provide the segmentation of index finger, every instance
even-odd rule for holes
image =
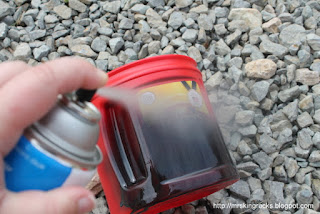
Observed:
[[[57,95],[72,91],[80,88],[92,89],[100,87],[104,85],[107,79],[107,74],[97,69],[89,63],[84,60],[76,58],[63,58],[45,63],[29,69],[13,78],[0,89],[0,102],[2,106],[0,109],[0,153],[5,154],[14,146],[12,145],[8,146],[3,144],[15,142],[23,130],[25,128],[46,114],[56,101]]]

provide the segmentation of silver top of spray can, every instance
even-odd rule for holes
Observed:
[[[102,159],[102,155],[100,150],[97,145],[99,134],[99,121],[101,117],[100,113],[92,103],[80,99],[74,94],[69,94],[67,95],[61,95],[58,97],[58,101],[51,111],[38,121],[32,125],[30,131],[39,138],[41,139],[41,146],[49,151],[66,159],[81,167],[86,167],[90,168],[94,167],[100,163]]]

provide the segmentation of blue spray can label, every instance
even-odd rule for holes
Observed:
[[[20,138],[16,146],[4,159],[5,167],[5,180],[7,189],[17,192],[27,190],[50,190],[61,186],[78,185],[85,186],[89,182],[96,172],[96,166],[102,161],[102,153],[96,145],[99,133],[99,129],[98,122],[100,118],[100,113],[91,103],[85,102],[79,102],[72,97],[60,96],[59,100],[55,107],[43,118],[28,128]]]

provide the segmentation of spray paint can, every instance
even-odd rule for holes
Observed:
[[[50,190],[61,186],[76,185],[85,186],[90,180],[96,172],[96,167],[102,160],[102,155],[100,150],[96,144],[99,136],[99,122],[101,115],[95,106],[89,102],[95,91],[80,90],[75,93],[67,95],[59,95],[58,100],[56,104],[49,113],[26,129],[13,150],[4,158],[5,166],[5,180],[7,189],[17,192],[27,190]]]

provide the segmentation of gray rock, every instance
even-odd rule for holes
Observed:
[[[172,27],[173,29],[177,29],[182,25],[183,21],[183,16],[181,12],[178,12],[177,11],[173,12],[170,16],[170,17],[168,21],[168,25]]]
[[[280,203],[284,203],[284,194],[283,196],[284,183],[275,181],[265,181],[264,186],[264,188],[267,194],[266,197],[270,205],[271,204]]]
[[[268,154],[275,152],[279,149],[279,143],[268,135],[266,134],[262,134],[260,137],[259,141],[259,145],[263,151],[267,153]]]
[[[253,177],[249,177],[247,181],[252,192],[257,189],[261,189],[262,188],[261,181],[258,179]]]
[[[127,29],[132,29],[134,21],[134,20],[126,18],[123,18],[120,22],[119,24],[119,28],[122,29],[129,30]]]
[[[287,175],[283,165],[278,166],[274,167],[273,172],[273,174],[277,181],[286,182],[287,182]]]
[[[57,49],[57,53],[60,55],[58,56],[68,56],[72,55],[72,51],[68,48],[65,46],[59,46],[58,51]]]
[[[239,41],[240,37],[241,37],[242,33],[241,31],[237,29],[235,32],[227,36],[225,40],[227,45],[232,45]]]
[[[109,40],[109,45],[113,54],[117,54],[124,45],[124,40],[120,37],[116,38],[113,38]]]
[[[282,13],[280,14],[279,14],[278,18],[280,19],[282,23],[289,22],[291,22],[292,24],[293,20],[293,16],[289,13]]]
[[[310,47],[315,51],[319,51],[320,49],[320,36],[319,36],[315,34],[308,34],[306,38],[307,38],[307,41]]]
[[[210,77],[206,82],[205,85],[208,90],[214,89],[215,88],[220,85],[221,82],[223,78],[223,74],[219,71],[217,72]]]
[[[289,49],[289,53],[292,55],[296,55],[299,50],[300,46],[300,44],[294,44],[290,46]]]
[[[18,29],[11,28],[8,32],[8,37],[13,40],[15,41],[19,41],[20,39],[20,31],[16,30]]]
[[[264,10],[262,12],[261,10],[262,17],[264,21],[268,21],[276,17],[277,16],[273,13],[270,13]]]
[[[312,198],[313,194],[311,188],[308,186],[304,184],[300,187],[302,189],[298,191],[296,197],[297,202],[300,204],[310,204],[312,202]]]
[[[187,18],[184,22],[183,20],[184,25],[188,28],[193,28],[195,24],[195,20],[191,18]]]
[[[0,19],[1,19],[7,16],[13,15],[15,10],[14,9],[13,7],[3,1],[0,1]]]
[[[214,10],[215,14],[217,18],[222,18],[227,17],[227,16],[229,12],[228,8],[224,7],[215,7]]]
[[[33,8],[37,8],[40,7],[41,3],[41,0],[31,0],[31,5]]]
[[[316,150],[312,152],[309,157],[308,161],[311,163],[319,162],[320,160],[320,151],[318,150]]]
[[[280,144],[282,145],[286,143],[291,142],[293,138],[292,135],[293,134],[291,129],[290,128],[286,128],[282,130],[279,135],[277,139]]]
[[[107,71],[108,67],[108,61],[106,60],[99,59],[95,61],[96,67],[101,70],[106,71]]]
[[[9,29],[6,23],[0,23],[0,39],[2,39],[6,38],[7,34],[7,33]]]
[[[246,75],[249,77],[257,78],[268,79],[272,77],[275,73],[277,68],[276,64],[271,60],[267,59],[259,59],[254,61],[253,61],[246,64],[245,68],[246,72]]]
[[[313,17],[309,17],[311,18],[306,19],[304,23],[304,26],[308,29],[315,29],[317,26],[317,20]]]
[[[191,46],[188,50],[188,56],[192,58],[197,62],[199,62],[197,63],[201,62],[202,58],[202,56],[199,50],[200,49],[195,48],[197,47]]]
[[[302,128],[302,130],[298,132],[297,143],[302,149],[306,150],[311,148],[313,144],[312,139],[311,141],[311,137],[309,133],[305,127],[303,130]]]
[[[310,55],[309,51],[305,50],[299,50],[298,52],[298,56],[300,64],[300,67],[309,67],[311,65],[313,58],[311,54]]]
[[[52,33],[52,35],[53,39],[57,39],[64,36],[68,35],[70,32],[69,30],[58,30],[60,31],[56,31]]]
[[[182,38],[183,39],[187,42],[189,42],[193,43],[196,39],[198,35],[198,31],[193,29],[188,29],[183,33]]]
[[[279,33],[278,25],[279,27],[282,24],[280,19],[277,17],[275,18],[274,18],[263,24],[262,27],[264,31],[275,34],[275,33]]]
[[[251,195],[250,192],[249,186],[248,183],[242,180],[240,180],[229,187],[231,188],[229,189],[231,193],[235,194],[236,196],[245,200],[249,199]]]
[[[259,47],[260,47],[261,52],[267,54],[271,54],[276,56],[280,58],[282,58],[288,53],[288,49],[285,47],[279,44],[274,43],[268,40],[265,40],[261,42]]]
[[[87,6],[83,3],[81,1],[75,0],[68,0],[69,2],[69,7],[81,13],[85,12],[87,8]]]
[[[149,8],[146,12],[147,20],[149,25],[152,27],[156,28],[161,27],[165,27],[166,25],[166,23],[164,22],[159,14],[151,8]]]
[[[251,95],[255,101],[256,100],[258,102],[262,101],[266,96],[268,93],[270,84],[266,81],[259,81],[254,84],[251,89]]]
[[[255,136],[256,132],[257,134],[257,129],[255,125],[251,125],[251,126],[239,128],[238,132],[241,134],[243,135],[241,136],[247,137],[251,137]]]
[[[167,54],[173,54],[174,53],[174,49],[173,46],[169,45],[163,49],[161,53],[162,55]]]
[[[285,166],[287,173],[287,174],[289,178],[293,178],[295,176],[299,169],[299,167],[297,163],[297,161],[292,158],[287,158],[285,161]]]
[[[298,124],[300,128],[304,128],[309,126],[313,124],[313,122],[312,118],[308,112],[304,112],[298,116],[297,121]]]
[[[25,61],[29,59],[31,56],[31,50],[30,46],[26,43],[20,43],[16,48],[13,54],[14,58],[18,60],[25,60]]]
[[[183,8],[189,6],[193,3],[193,0],[176,0],[175,3],[175,5],[179,8]]]
[[[305,97],[299,102],[299,107],[302,111],[306,111],[311,112],[314,107],[313,99],[312,95],[309,95]]]
[[[91,46],[80,44],[79,45],[75,45],[70,48],[73,54],[84,57],[92,58],[96,58],[98,55],[89,47]]]
[[[219,55],[223,56],[231,52],[231,50],[221,38],[217,43],[216,41],[215,48],[215,52]]]
[[[294,149],[296,156],[302,158],[308,158],[309,154],[310,154],[310,150],[305,150],[299,147],[300,146],[295,146]]]
[[[48,24],[52,24],[58,22],[59,20],[56,15],[48,14],[50,15],[46,15],[44,18],[45,23]]]
[[[253,191],[249,200],[249,203],[260,203],[264,200],[265,192],[264,193],[263,189],[257,189],[253,190]]]
[[[320,149],[320,132],[316,132],[313,137],[312,140],[315,147],[316,145],[316,148]]]
[[[252,124],[254,117],[255,114],[254,111],[246,110],[245,111],[241,111],[236,114],[235,117],[235,122],[240,125],[245,126]]]
[[[55,13],[63,19],[70,19],[72,14],[72,10],[68,7],[66,5],[60,4],[62,5],[55,6],[53,10],[54,10]]]
[[[278,98],[283,102],[287,102],[292,100],[298,97],[300,93],[300,91],[299,86],[294,86],[294,87],[281,91],[278,94]]]
[[[105,51],[107,47],[106,42],[99,37],[97,37],[92,41],[91,46],[92,50],[94,50],[96,52],[101,52]]]
[[[47,57],[51,49],[47,45],[43,45],[38,48],[34,48],[33,51],[33,55],[36,60],[39,61],[44,57]]]
[[[142,4],[135,4],[131,9],[132,12],[142,14],[144,15],[146,13],[147,9],[151,8],[150,7],[150,6]]]
[[[237,165],[237,169],[239,170],[243,170],[250,173],[254,173],[259,167],[258,165],[252,162],[244,162],[246,163],[241,163]]]
[[[248,26],[251,28],[249,29],[253,29],[257,27],[261,27],[262,21],[262,16],[260,12],[256,9],[248,8],[235,8],[230,11],[228,18],[230,20],[242,20],[246,22],[247,26]]]
[[[260,38],[260,37],[263,33],[263,31],[261,27],[256,27],[258,28],[255,28],[251,30],[250,29],[249,36],[249,41],[251,45],[254,45],[259,43],[261,39]]]
[[[158,53],[161,47],[160,46],[160,41],[153,41],[149,43],[148,46],[148,50],[149,54],[154,54],[152,53],[156,54]]]
[[[214,21],[211,17],[212,16],[209,16],[205,14],[200,14],[200,15],[197,20],[199,27],[205,29],[207,31],[211,31],[213,28],[215,19]]]
[[[319,109],[317,110],[316,110],[314,115],[313,118],[316,123],[320,124],[320,109]]]
[[[235,0],[233,4],[233,8],[250,8],[251,6],[249,2],[241,0]]]
[[[226,29],[224,24],[216,24],[218,25],[214,25],[214,29],[216,34],[219,35],[223,35],[227,33],[227,29]]]
[[[289,65],[292,64],[296,65],[294,66],[299,66],[300,61],[299,61],[298,57],[294,56],[286,55],[284,58],[284,62]]]
[[[294,100],[294,101],[290,103],[283,108],[283,112],[288,118],[291,122],[296,120],[298,116],[298,100]]]
[[[240,140],[240,142],[237,149],[238,154],[243,155],[241,156],[250,155],[252,154],[252,150],[251,149],[246,142],[242,140],[241,142]]]
[[[315,61],[311,64],[310,68],[311,70],[320,72],[320,61]]]
[[[199,14],[203,13],[207,13],[208,11],[208,7],[204,5],[200,5],[196,7],[195,7],[190,10],[191,13],[199,13]]]
[[[245,21],[241,20],[234,20],[228,23],[228,30],[234,32],[236,30],[240,30],[242,32],[247,32],[249,29],[249,27],[247,26]]]
[[[305,29],[301,26],[296,24],[293,24],[288,26],[283,29],[282,30],[279,36],[281,43],[285,46],[289,48],[291,45],[299,43],[300,41],[306,37]]]
[[[30,37],[30,39],[34,41],[35,40],[42,38],[46,35],[46,30],[36,30],[32,31],[29,33]]]
[[[272,158],[269,157],[265,152],[261,151],[252,155],[254,161],[259,164],[260,168],[263,169],[269,168],[272,164]]]
[[[103,6],[103,10],[107,12],[109,12],[115,14],[119,13],[121,4],[121,1],[117,0],[118,1],[106,2]]]
[[[107,208],[106,199],[105,201],[104,197],[99,197],[95,199],[95,204],[96,204],[95,208],[90,212],[93,214],[109,213],[109,209]]]
[[[312,182],[312,189],[313,193],[317,196],[316,197],[320,198],[320,179],[313,179]]]
[[[278,166],[283,164],[285,160],[285,156],[281,154],[282,155],[278,155],[278,156],[274,158],[272,166],[274,166],[272,167]]]
[[[259,179],[262,181],[264,181],[269,178],[270,178],[271,174],[272,176],[272,172],[271,168],[267,168],[263,170],[262,170],[257,174]]]
[[[98,29],[98,33],[101,35],[110,36],[112,35],[113,31],[111,28],[103,27]]]
[[[165,5],[165,4],[164,0],[147,0],[148,4],[152,5],[150,6],[153,7],[164,7]]]

